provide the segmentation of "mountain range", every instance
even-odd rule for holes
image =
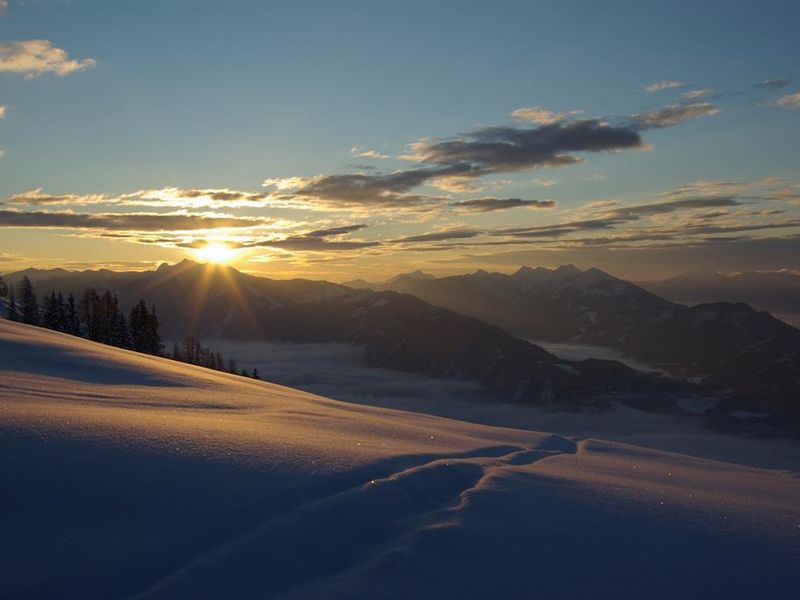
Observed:
[[[759,310],[765,310],[795,326],[800,325],[800,276],[792,271],[764,272],[751,271],[734,274],[725,274],[703,269],[695,269],[667,279],[656,281],[639,282],[640,286],[665,298],[686,304],[722,301],[744,302]]]
[[[12,284],[28,275],[39,295],[55,291],[79,294],[88,286],[115,291],[123,307],[129,307],[140,298],[157,307],[163,337],[174,341],[190,334],[204,339],[261,340],[296,342],[345,342],[364,346],[364,362],[369,365],[441,377],[456,377],[477,381],[505,400],[533,403],[574,403],[607,395],[632,394],[658,395],[673,392],[692,393],[689,384],[637,371],[615,361],[593,359],[566,361],[491,324],[433,305],[411,295],[388,291],[360,290],[324,281],[276,280],[252,276],[229,267],[198,264],[188,260],[175,265],[163,265],[154,271],[140,272],[85,271],[81,272],[26,270],[7,277]]]
[[[779,398],[794,404],[800,395],[800,331],[764,312],[758,311],[744,303],[716,302],[688,306],[668,300],[636,285],[593,268],[581,270],[571,264],[554,269],[523,267],[511,275],[478,271],[471,274],[439,278],[426,277],[419,272],[397,277],[371,287],[412,294],[429,302],[496,325],[517,336],[534,341],[584,344],[611,348],[666,371],[676,377],[697,383],[717,394],[744,394],[758,399]]]
[[[28,275],[41,295],[54,290],[79,294],[88,286],[115,291],[125,308],[142,298],[157,307],[164,337],[172,341],[191,334],[205,339],[264,340],[295,342],[342,342],[363,345],[365,364],[435,376],[473,379],[506,400],[536,403],[575,403],[591,398],[643,394],[655,399],[664,395],[708,393],[796,411],[800,388],[800,331],[745,304],[720,302],[685,307],[597,269],[581,270],[571,265],[552,269],[523,267],[511,275],[481,271],[466,275],[438,278],[419,272],[396,276],[383,284],[352,283],[353,287],[324,281],[271,279],[249,275],[229,267],[206,265],[187,260],[175,265],[162,264],[156,271],[137,272],[42,270],[30,269],[9,275],[11,284]],[[612,348],[670,374],[672,378],[637,371],[615,361],[592,358],[568,362],[543,349],[537,342],[565,342]]]

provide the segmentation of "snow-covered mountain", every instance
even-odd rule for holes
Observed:
[[[796,562],[800,531],[800,479],[791,472],[754,468],[593,439],[579,441],[547,433],[484,426],[418,414],[338,402],[283,387],[114,348],[0,319],[0,598],[431,598],[524,597],[599,598],[794,598],[800,583]]]
[[[578,343],[609,347],[669,370],[675,375],[697,381],[715,391],[732,390],[796,408],[800,394],[800,331],[745,304],[720,302],[689,307],[669,301],[635,285],[593,268],[583,271],[569,264],[553,270],[523,267],[511,275],[478,271],[472,274],[434,279],[403,278],[381,288],[412,294],[429,302],[497,325],[516,335],[535,340]]]
[[[641,373],[613,361],[591,360],[572,362],[559,359],[542,348],[511,335],[500,328],[427,303],[410,295],[387,291],[358,290],[323,281],[269,279],[251,276],[230,268],[185,261],[173,266],[163,264],[156,272],[116,273],[105,271],[63,272],[28,272],[37,290],[43,294],[55,290],[78,292],[89,284],[116,292],[125,307],[143,298],[157,307],[165,338],[174,339],[193,334],[205,339],[214,338],[300,342],[345,342],[364,346],[364,361],[369,365],[442,377],[458,377],[477,381],[502,399],[532,403],[573,403],[610,394],[648,394],[691,393],[690,386],[658,376]],[[668,396],[664,400],[674,405],[676,397]]]

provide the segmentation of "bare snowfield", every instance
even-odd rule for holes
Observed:
[[[621,443],[485,425],[398,410],[336,401],[304,392],[108,347],[0,319],[0,596],[12,598],[276,598],[533,598],[796,598],[800,589],[800,478],[795,473],[709,460]]]

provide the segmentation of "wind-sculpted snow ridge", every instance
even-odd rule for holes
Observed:
[[[72,337],[0,320],[0,581],[2,598],[273,598],[418,598],[535,597],[564,598],[795,597],[800,581],[796,567],[800,545],[800,479],[793,473],[757,469],[595,440],[577,441],[551,434],[475,425],[456,420],[338,402],[287,388],[103,346]]]

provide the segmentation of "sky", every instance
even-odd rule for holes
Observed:
[[[142,269],[187,258],[228,262],[246,271],[267,276],[378,280],[418,268],[440,276],[483,269],[510,272],[522,265],[598,267],[618,276],[641,280],[670,276],[695,267],[724,271],[800,269],[800,35],[800,3],[790,1],[739,2],[733,1],[349,2],[26,0],[0,0],[0,272],[35,267]]]

